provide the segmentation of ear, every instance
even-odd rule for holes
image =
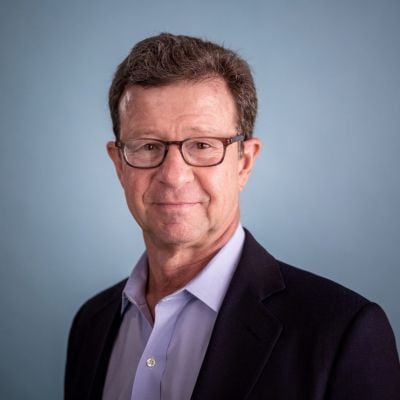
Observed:
[[[257,138],[251,138],[243,141],[243,152],[242,156],[239,160],[239,179],[238,177],[239,187],[240,191],[242,191],[246,184],[248,180],[252,170],[255,160],[259,153],[261,149],[261,141]]]
[[[116,170],[117,175],[121,183],[122,184],[123,184],[122,179],[123,166],[123,162],[119,149],[115,146],[115,142],[109,141],[106,146],[108,154],[111,159],[112,160]]]

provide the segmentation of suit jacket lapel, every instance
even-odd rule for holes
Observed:
[[[282,325],[262,302],[273,294],[285,288],[278,264],[275,259],[264,250],[247,231],[242,256],[218,315],[205,357],[193,394],[192,399],[213,399],[230,398],[245,399],[255,384],[267,361],[282,330]]]

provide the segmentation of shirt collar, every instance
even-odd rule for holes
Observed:
[[[232,277],[240,258],[244,242],[245,234],[242,226],[239,224],[231,238],[228,241],[199,273],[183,288],[178,290],[178,292],[186,291],[190,293],[201,301],[214,311],[218,312],[224,298]],[[145,251],[136,264],[125,286],[122,296],[122,307],[121,312],[124,312],[129,303],[133,303],[140,309],[146,305],[145,292],[148,271],[147,268],[147,254]]]
[[[131,274],[126,284],[122,294],[122,307],[121,312],[123,313],[128,305],[131,303],[135,304],[138,308],[146,304],[145,293],[148,272],[147,269],[147,252],[145,251],[141,256],[133,269]]]
[[[229,240],[208,263],[205,268],[186,285],[186,290],[196,297],[217,313],[218,312],[224,298],[232,277],[240,258],[245,236],[242,226],[239,224],[234,234]]]

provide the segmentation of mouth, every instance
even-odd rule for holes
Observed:
[[[190,207],[200,203],[198,202],[160,202],[158,203],[156,202],[152,204],[158,207]]]
[[[153,205],[156,208],[162,211],[169,212],[188,211],[200,203],[198,202],[183,202],[179,201],[181,202],[154,202]]]

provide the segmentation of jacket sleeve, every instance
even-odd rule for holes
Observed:
[[[358,312],[346,330],[337,353],[328,387],[327,399],[332,400],[360,399],[371,400],[400,400],[400,367],[394,335],[384,311],[375,303],[368,303]]]

